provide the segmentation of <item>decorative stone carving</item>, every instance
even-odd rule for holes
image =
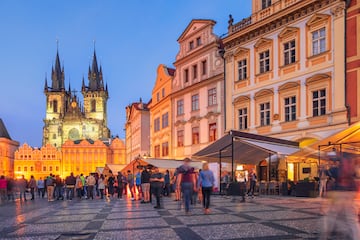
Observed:
[[[331,9],[331,13],[333,14],[335,18],[343,17],[344,15],[345,7],[345,3],[343,2],[339,4]]]

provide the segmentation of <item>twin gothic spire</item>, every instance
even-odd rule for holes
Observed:
[[[85,84],[84,77],[82,80],[82,91],[107,91],[107,85],[104,89],[104,85],[102,71],[102,67],[99,68],[98,65],[95,48],[94,50],[93,57],[91,68],[89,65],[88,75],[88,79],[89,83],[87,87]],[[45,92],[50,91],[54,92],[65,91],[65,81],[64,66],[61,67],[60,58],[57,50],[55,61],[55,66],[56,67],[52,66],[52,71],[51,78],[52,82],[51,87],[48,87],[47,77],[45,77],[45,83],[44,90]],[[68,90],[71,91],[71,89]],[[70,84],[69,87],[70,89]]]

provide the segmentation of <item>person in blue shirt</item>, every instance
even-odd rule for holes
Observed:
[[[199,189],[201,185],[203,196],[203,202],[204,212],[205,214],[209,214],[210,212],[209,205],[210,207],[210,196],[214,186],[214,181],[215,181],[213,172],[209,169],[209,167],[208,163],[205,163],[204,162],[202,171],[199,173],[198,186]]]
[[[135,175],[135,182],[138,193],[137,199],[138,198],[140,201],[141,197],[140,195],[141,191],[141,174],[139,170]]]

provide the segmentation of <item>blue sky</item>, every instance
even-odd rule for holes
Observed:
[[[215,33],[219,35],[227,32],[228,15],[232,14],[236,22],[251,14],[251,0],[161,0],[97,1],[93,0],[75,1],[33,1],[1,0],[0,6],[0,116],[5,123],[12,138],[22,143],[26,142],[33,146],[41,146],[43,121],[45,114],[45,97],[43,93],[45,74],[50,81],[51,67],[55,60],[56,48],[56,39],[59,39],[59,54],[65,69],[65,81],[67,86],[70,82],[72,88],[80,89],[82,76],[87,77],[87,70],[91,60],[95,39],[97,56],[103,67],[104,80],[109,84],[108,116],[109,126],[113,135],[124,137],[125,107],[141,97],[146,101],[150,99],[158,64],[162,63],[172,67],[178,48],[177,39],[193,17],[216,20]]]

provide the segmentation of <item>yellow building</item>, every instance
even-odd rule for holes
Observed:
[[[175,70],[171,68],[169,68],[162,64],[160,64],[157,69],[157,75],[155,84],[152,91],[152,100],[149,106],[150,112],[150,139],[151,147],[150,153],[152,157],[159,158],[173,158],[172,145],[172,131],[173,127],[172,122],[172,108],[171,101],[172,81],[174,76]]]
[[[31,147],[26,143],[21,146],[18,149],[15,153],[14,170],[15,177],[20,178],[23,174],[28,180],[32,174],[36,179],[43,178],[47,176],[51,173],[57,175],[61,175],[61,161],[62,155],[60,150],[53,146],[49,144],[40,148],[40,149]]]
[[[82,107],[75,90],[71,90],[70,85],[68,91],[65,90],[65,78],[64,67],[61,67],[59,53],[56,54],[55,67],[52,68],[52,83],[49,88],[46,79],[45,84],[44,92],[46,96],[46,115],[44,120],[43,137],[43,145],[50,144],[59,147],[67,140],[93,139],[93,140],[110,138],[110,131],[107,126],[107,111],[108,89],[104,84],[102,72],[102,66],[99,69],[95,52],[94,50],[93,60],[91,68],[89,67],[88,77],[89,83],[87,87],[83,78],[82,83],[82,87],[81,92],[84,99],[84,104]]]
[[[127,163],[129,163],[136,158],[140,156],[148,156],[150,153],[150,112],[148,107],[149,103],[143,103],[141,97],[139,102],[135,102],[126,107],[126,121],[125,125],[126,143],[126,157]]]
[[[0,175],[3,175],[9,177],[13,177],[14,171],[14,154],[19,145],[19,142],[12,140],[1,118],[0,119]]]
[[[15,162],[14,160],[15,177],[19,177],[23,174],[28,180],[32,174],[36,179],[43,178],[49,175],[50,173],[64,177],[68,176],[72,172],[76,175],[83,173],[83,174],[87,175],[91,172],[95,172],[97,167],[103,167],[107,164],[125,164],[125,146],[123,141],[117,138],[111,140],[111,142],[103,142],[99,140],[95,141],[89,140],[67,141],[62,145],[61,150],[49,144],[40,148],[40,149],[31,147],[25,143],[15,152]]]
[[[229,20],[228,35],[223,41],[225,46],[226,72],[226,131],[233,129],[296,141],[300,141],[301,146],[307,145],[317,140],[321,139],[347,128],[347,111],[345,105],[344,55],[345,44],[344,40],[345,4],[343,0],[252,0],[252,15],[235,24],[231,15]],[[300,172],[304,168],[310,168],[313,175],[317,174],[317,163],[290,163],[287,169],[292,169],[296,172]],[[293,179],[298,177],[290,174],[288,178]]]
[[[224,80],[223,73],[224,68],[222,56],[219,53],[220,38],[213,31],[216,22],[212,20],[200,19],[193,19],[184,30],[178,39],[179,48],[174,65],[177,70],[172,83],[172,102],[173,148],[172,153],[174,158],[178,159],[189,157],[216,140],[222,137],[224,132],[223,109],[224,104],[223,99]]]

